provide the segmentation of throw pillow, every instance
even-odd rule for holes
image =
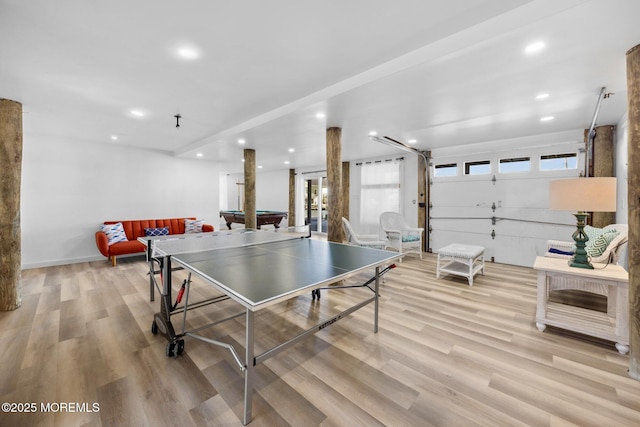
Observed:
[[[123,228],[122,223],[116,223],[114,224],[105,224],[101,226],[101,230],[107,235],[108,241],[108,245],[111,245],[115,243],[128,241],[127,237]]]
[[[603,233],[598,236],[593,240],[590,239],[587,243],[585,249],[590,257],[595,258],[601,256],[605,251],[609,245],[620,233],[614,230],[610,230]]]
[[[185,234],[201,233],[204,222],[204,220],[193,220],[185,219]]]
[[[144,229],[145,233],[145,236],[164,236],[169,234],[169,228],[167,227],[163,227],[161,228],[146,228]]]
[[[605,232],[605,230],[601,228],[591,227],[593,226],[587,225],[583,229],[589,240],[590,241],[592,241],[598,238],[601,234]]]

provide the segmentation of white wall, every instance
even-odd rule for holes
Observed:
[[[256,210],[288,211],[289,195],[289,169],[273,171],[257,171],[256,176]],[[234,210],[238,209],[237,203],[238,191],[243,191],[243,186],[239,186],[235,183],[244,183],[244,174],[230,174],[227,176],[228,202],[228,209]]]
[[[268,210],[288,212],[289,194],[289,169],[285,169],[274,171],[264,171],[258,170],[256,173],[256,210]],[[236,183],[244,183],[244,173],[237,174],[228,174],[226,179],[227,197],[227,205],[225,209],[234,210],[239,209],[238,204],[238,191],[244,191],[244,186]],[[223,218],[218,219],[221,228],[227,228]],[[286,218],[282,223],[286,223]]]
[[[193,216],[204,219],[206,223],[217,225],[220,166],[213,162],[179,159],[164,153],[134,149],[113,145],[40,139],[26,134],[23,144],[23,158],[21,200],[22,266],[26,268],[74,263],[105,258],[98,252],[95,242],[95,232],[104,220],[148,219]]]

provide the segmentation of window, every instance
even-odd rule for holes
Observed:
[[[515,158],[501,159],[499,162],[499,173],[505,173],[526,172],[530,171],[530,167],[531,163],[529,157],[518,157],[520,158]]]
[[[543,171],[554,170],[577,169],[577,153],[569,153],[565,154],[544,155],[540,157],[540,170]]]
[[[379,218],[381,213],[386,211],[401,212],[401,192],[402,161],[396,160],[390,161],[366,163],[361,165],[361,192],[360,215],[360,227],[363,233],[377,234],[379,226]]]
[[[478,175],[487,174],[491,173],[491,165],[489,160],[485,160],[487,161],[465,162],[465,175]]]
[[[436,177],[443,177],[456,176],[457,174],[457,164],[455,163],[452,163],[448,164],[440,164],[435,166],[434,175]]]

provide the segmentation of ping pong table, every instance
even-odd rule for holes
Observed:
[[[302,233],[295,229],[281,229],[276,232],[245,229],[231,231],[138,238],[146,245],[150,277],[161,294],[160,311],[153,316],[152,329],[153,334],[161,332],[168,341],[166,351],[168,357],[180,355],[184,350],[184,337],[194,338],[224,348],[230,352],[244,376],[244,404],[243,425],[249,424],[252,417],[252,399],[255,377],[255,367],[276,354],[369,304],[374,302],[373,330],[378,331],[378,293],[380,276],[394,266],[393,262],[403,257],[400,253],[348,245],[307,238],[309,233]],[[320,297],[320,289],[340,289],[348,288],[369,289],[368,297],[280,344],[258,355],[254,355],[255,312],[311,291],[314,299]],[[187,312],[192,309],[230,299],[243,307],[244,311],[190,331],[186,330]],[[244,315],[246,320],[244,358],[232,345],[197,334],[201,330]],[[220,296],[196,302],[189,302],[189,291],[192,273],[220,291]],[[326,287],[365,271],[374,269],[376,274],[364,284]],[[172,271],[178,268],[186,270],[189,276],[182,284],[175,304],[172,304]],[[178,314],[182,314],[182,329],[177,333],[170,318]],[[160,272],[161,284],[155,281],[156,272]],[[184,304],[178,307],[183,294],[185,298]]]

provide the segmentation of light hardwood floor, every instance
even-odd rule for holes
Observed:
[[[381,288],[380,333],[372,333],[372,306],[366,307],[258,366],[252,426],[555,426],[640,426],[640,383],[627,377],[628,356],[619,355],[612,344],[549,329],[542,333],[534,327],[536,278],[532,269],[487,263],[485,276],[478,276],[470,288],[465,279],[448,276],[435,280],[435,255],[426,254],[423,261],[410,256],[388,275]],[[0,402],[37,404],[36,413],[0,413],[0,426],[241,426],[243,380],[229,352],[186,337],[185,353],[177,359],[165,357],[165,339],[150,332],[152,316],[159,302],[149,303],[147,265],[142,258],[120,260],[116,269],[105,261],[23,271],[23,307],[13,312],[0,313]],[[304,295],[257,314],[257,345],[265,348],[340,309],[366,290],[325,290],[319,303]],[[243,317],[206,331],[208,336],[238,345],[244,341]],[[216,307],[203,308],[191,313],[189,324],[194,327],[220,317],[217,312],[234,313],[239,307],[229,300]],[[40,404],[98,403],[99,412],[41,412]],[[191,297],[210,295],[212,288],[195,280]]]

